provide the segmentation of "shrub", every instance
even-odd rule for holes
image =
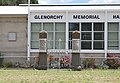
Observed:
[[[0,67],[2,67],[3,59],[2,55],[3,57],[3,55],[0,51]]]
[[[84,68],[95,68],[95,59],[91,58],[86,58],[88,59],[83,60],[83,64]]]
[[[107,60],[106,58],[105,64],[109,66],[109,69],[118,69],[119,65],[120,66],[118,58],[118,56],[114,55],[107,55]]]
[[[108,69],[110,67],[108,65],[104,64],[104,60],[102,63],[103,64],[96,64],[95,67],[97,69]]]
[[[9,68],[13,66],[12,63],[13,62],[3,62],[2,66],[6,68]]]

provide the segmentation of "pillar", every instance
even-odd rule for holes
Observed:
[[[72,61],[71,65],[74,70],[78,70],[78,69],[80,66],[80,32],[78,31],[73,31],[72,36]]]
[[[39,55],[38,59],[39,57],[38,65],[37,69],[42,70],[47,70],[47,56],[48,58],[47,51],[47,32],[45,31],[41,31],[39,34],[39,39],[40,43],[39,50]]]

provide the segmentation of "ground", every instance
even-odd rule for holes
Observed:
[[[95,69],[96,70],[91,69],[79,71],[75,71],[63,70],[57,70],[59,69],[53,70],[31,70],[33,69],[27,70],[24,69],[20,70],[21,69],[16,70],[12,69],[11,71],[11,69],[7,70],[1,69],[0,72],[0,83],[119,83],[120,81],[120,69],[115,70],[109,69],[105,70]]]

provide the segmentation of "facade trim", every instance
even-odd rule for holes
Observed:
[[[107,41],[108,43],[107,39],[108,40],[107,36],[108,32],[107,27],[108,29],[107,23],[108,25],[107,18],[107,11],[105,11],[105,26],[104,30],[105,28],[104,32],[104,36],[105,34],[104,39],[105,43],[104,44],[105,48],[104,46],[105,50],[105,58],[107,58]]]

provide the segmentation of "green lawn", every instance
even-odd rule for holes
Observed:
[[[1,68],[0,73],[0,83],[120,83],[120,69],[116,70],[91,70],[93,69],[79,71],[75,71],[61,70],[2,70]]]

